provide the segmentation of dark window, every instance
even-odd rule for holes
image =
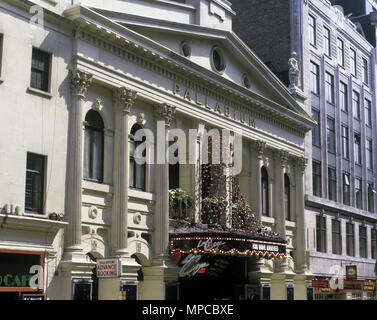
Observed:
[[[374,188],[373,183],[368,183],[368,211],[370,212],[374,212]]]
[[[141,141],[135,141],[135,135],[138,130],[144,130],[139,124],[134,124],[131,129],[130,142],[130,160],[129,177],[129,181],[130,187],[141,190],[145,190],[145,186],[146,168],[145,162],[141,164],[143,162],[141,158],[139,159],[136,153],[136,149],[146,140],[145,135]],[[144,149],[141,157],[145,157],[147,151]]]
[[[336,149],[335,125],[335,121],[333,119],[329,118],[327,120],[327,142],[328,152],[335,153]]]
[[[362,68],[363,67],[362,79],[365,84],[368,84],[368,62],[367,60],[363,58],[362,60],[363,62]]]
[[[342,135],[342,156],[346,159],[350,158],[349,157],[349,133],[348,128],[347,126],[343,126],[341,127]]]
[[[356,51],[351,48],[350,51],[350,69],[351,73],[355,76],[357,75],[356,62]]]
[[[319,86],[319,66],[316,64],[312,62],[310,64],[310,81],[311,91],[316,94],[318,94],[320,93]]]
[[[366,99],[365,98],[364,103],[365,123],[370,126],[372,125],[372,116],[371,101],[370,101]]]
[[[269,216],[269,179],[267,171],[265,167],[262,167],[261,170],[261,177],[262,197],[262,214],[265,216]]]
[[[321,163],[319,162],[313,161],[313,168],[312,172],[313,176],[313,195],[320,197],[322,196],[322,190],[321,192],[322,187],[321,180]]]
[[[218,48],[214,48],[212,52],[212,59],[213,65],[216,70],[220,72],[224,70],[225,69],[225,65],[224,60],[222,53]]]
[[[361,144],[360,135],[356,134],[354,134],[354,162],[357,164],[361,164]]]
[[[86,179],[93,180],[99,182],[103,182],[103,169],[104,147],[104,124],[102,118],[99,113],[91,109],[86,115],[85,119],[84,162],[84,178]]]
[[[366,165],[368,169],[372,170],[373,168],[373,157],[372,144],[372,140],[366,139]]]
[[[337,201],[337,195],[336,178],[336,169],[334,168],[330,168],[329,166],[328,171],[328,199],[333,201]]]
[[[28,212],[43,214],[44,192],[45,169],[45,165],[46,157],[44,156],[31,153],[27,153],[26,177],[25,200],[25,211]]]
[[[329,57],[331,54],[331,47],[330,34],[330,30],[328,28],[324,27],[323,30],[323,47],[324,53],[328,55]]]
[[[287,174],[284,174],[284,198],[286,219],[291,221],[291,213],[290,194],[290,182],[289,178]]]
[[[360,226],[359,226],[359,253],[360,257],[366,258],[367,256],[367,240],[366,227]]]
[[[317,247],[317,251],[320,252],[326,252],[326,218],[321,216],[317,216],[316,219],[316,227]]]
[[[51,55],[38,49],[34,48],[33,47],[32,54],[31,76],[30,87],[47,92],[49,91],[49,87],[50,65],[50,61]]]
[[[174,189],[179,188],[179,161],[176,162],[178,163],[173,164],[173,159],[169,160],[169,189]],[[178,148],[174,153],[174,158],[177,158],[178,156]],[[170,145],[174,143],[175,142],[171,142]]]
[[[343,204],[348,205],[350,205],[350,175],[346,173],[343,173]]]
[[[344,44],[343,40],[342,40],[338,38],[337,45],[337,49],[338,63],[342,66],[344,66]]]
[[[333,218],[332,223],[332,253],[335,254],[341,254],[341,230],[341,224],[339,220],[334,220]]]
[[[354,225],[351,223],[346,223],[346,252],[348,256],[354,256]]]
[[[325,75],[325,93],[326,101],[330,103],[334,104],[334,76],[326,72]]]
[[[371,247],[372,255],[372,259],[377,259],[377,229],[372,229],[371,232]]]
[[[0,79],[2,75],[2,63],[3,47],[3,34],[0,34]]]
[[[355,202],[356,208],[362,209],[362,180],[358,178],[355,178]]]
[[[342,82],[340,82],[339,91],[340,92],[339,97],[339,104],[342,111],[348,112],[348,96],[347,85]]]
[[[309,15],[308,24],[309,22],[309,43],[315,46],[316,44],[316,20],[313,16]]]
[[[320,132],[321,134],[320,121],[320,112],[312,108],[313,118],[317,123],[316,127],[312,130],[312,144],[316,146],[320,147],[321,141]]]
[[[360,102],[359,93],[353,91],[352,96],[353,114],[354,118],[359,120],[360,118]]]

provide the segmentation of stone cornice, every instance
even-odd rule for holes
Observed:
[[[237,101],[243,101],[243,103],[259,104],[267,109],[271,117],[272,113],[278,118],[284,119],[283,122],[288,123],[304,133],[309,130],[315,125],[310,117],[306,115],[302,115],[240,86],[229,80],[228,80],[205,68],[188,61],[176,53],[147,38],[112,21],[85,7],[75,6],[65,11],[66,16],[75,21],[80,27],[80,32],[84,30],[95,37],[101,38],[103,43],[107,43],[111,49],[115,44],[119,51],[130,51],[140,57],[144,57],[153,61],[157,64],[159,69],[164,69],[170,72],[174,71],[183,77],[192,78],[192,83],[201,83],[215,92],[223,91],[223,97],[230,97]],[[296,106],[296,103],[286,88],[287,95]]]

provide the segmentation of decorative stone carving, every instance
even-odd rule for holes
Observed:
[[[175,116],[176,112],[176,107],[163,103],[162,105],[156,106],[155,111],[157,117],[165,121],[165,125],[168,127],[170,127],[170,125]]]
[[[300,73],[298,60],[296,51],[291,53],[291,57],[288,61],[289,71],[289,80],[290,82],[289,89],[293,89],[298,87],[298,82]]]
[[[96,98],[95,100],[94,98],[93,105],[93,109],[99,110],[101,107],[102,100],[100,98]]]
[[[125,113],[129,114],[132,106],[133,106],[137,97],[137,92],[133,90],[123,87],[116,89],[113,90],[113,101],[115,108]]]
[[[305,173],[304,172],[308,163],[308,159],[304,157],[301,157],[297,159],[297,166],[301,173]]]
[[[142,217],[140,213],[135,213],[133,217],[133,222],[136,224],[140,224],[141,222]]]
[[[265,150],[266,146],[266,142],[264,141],[259,140],[257,141],[256,142],[256,149],[258,153],[258,156],[262,156]]]
[[[279,155],[282,167],[286,167],[288,162],[288,160],[289,152],[285,150],[280,150]]]
[[[93,76],[90,74],[86,72],[81,71],[77,69],[73,69],[75,70],[71,70],[70,76],[71,88],[74,93],[78,95],[83,97],[84,96],[92,81]]]
[[[89,208],[88,213],[89,218],[94,219],[98,216],[98,211],[97,207],[93,206]]]
[[[138,113],[137,116],[137,123],[141,125],[143,125],[145,121],[145,117],[144,113]]]

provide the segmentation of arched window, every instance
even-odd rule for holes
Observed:
[[[289,178],[287,174],[284,174],[284,198],[285,214],[286,220],[291,220],[291,216],[290,211],[291,211],[290,198],[290,182]]]
[[[135,141],[134,137],[137,131],[144,129],[138,124],[134,124],[131,129],[130,142],[130,157],[129,180],[129,186],[133,188],[145,191],[145,187],[146,167],[145,163],[143,164],[138,164],[135,151],[138,146],[144,142],[146,138],[144,136],[142,141]],[[142,156],[145,158],[146,150],[144,149]]]
[[[262,199],[262,214],[265,216],[269,216],[269,180],[268,173],[265,167],[262,167],[261,170],[261,179]]]
[[[104,124],[102,118],[99,113],[91,109],[86,115],[85,120],[84,159],[84,172],[83,174],[85,179],[93,180],[99,182],[103,182],[103,168],[104,146]]]

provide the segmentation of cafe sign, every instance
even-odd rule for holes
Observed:
[[[100,278],[116,278],[121,276],[121,261],[118,259],[102,259],[97,261],[97,277]]]

